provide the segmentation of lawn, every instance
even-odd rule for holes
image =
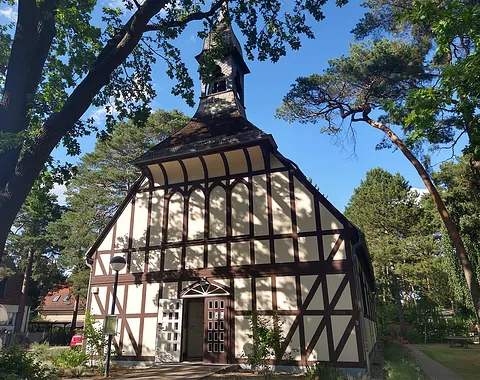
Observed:
[[[418,345],[417,347],[428,356],[438,362],[445,366],[466,380],[475,380],[479,379],[480,367],[480,346],[476,345],[470,345],[468,349],[464,348],[449,348],[446,342],[445,344],[440,344]]]

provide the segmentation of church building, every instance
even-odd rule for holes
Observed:
[[[228,47],[224,58],[218,61],[213,82],[203,85],[198,109],[189,123],[133,162],[142,174],[86,256],[92,268],[87,309],[100,323],[111,308],[114,276],[108,262],[114,256],[124,256],[128,264],[119,274],[116,308],[118,316],[118,334],[113,338],[118,360],[149,363],[200,361],[208,363],[241,363],[245,361],[244,353],[251,349],[249,319],[253,315],[265,316],[280,325],[286,340],[272,364],[298,366],[320,362],[362,373],[368,370],[376,342],[376,328],[372,297],[375,287],[371,262],[361,232],[338,211],[308,180],[297,165],[279,153],[273,137],[255,126],[245,117],[244,76],[249,73],[240,45],[230,26],[222,22],[216,30],[221,39],[208,35],[199,58],[219,40]]]

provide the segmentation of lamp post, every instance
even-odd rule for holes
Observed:
[[[115,315],[115,305],[117,289],[119,272],[125,267],[126,261],[124,257],[120,256],[114,256],[110,261],[110,266],[115,273],[114,285],[112,299],[111,315]],[[111,351],[111,347],[113,334],[110,333],[108,337],[107,350],[105,368],[105,377],[109,376],[110,361]]]

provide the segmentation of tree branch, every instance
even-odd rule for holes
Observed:
[[[144,32],[163,30],[167,28],[174,27],[181,27],[187,24],[192,21],[198,21],[213,16],[217,10],[221,8],[223,4],[227,4],[229,0],[220,0],[211,7],[209,11],[203,12],[200,11],[190,14],[181,20],[172,21],[168,22],[151,24],[147,25]]]

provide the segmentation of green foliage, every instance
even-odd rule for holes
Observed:
[[[30,345],[30,349],[36,361],[45,365],[50,368],[54,369],[57,368],[58,360],[62,349],[50,347],[48,342],[43,343],[34,343]]]
[[[385,361],[384,366],[386,380],[417,380],[421,379],[420,370],[406,350],[402,345],[390,343],[387,340],[383,345],[383,352]]]
[[[63,368],[70,369],[83,366],[87,363],[90,358],[90,356],[83,351],[81,347],[70,347],[69,349],[65,349],[61,351],[57,361],[58,365]]]
[[[4,348],[0,352],[0,380],[53,380],[57,378],[54,372],[46,366],[37,361],[33,353],[26,352],[21,346],[9,346]]]
[[[89,356],[92,365],[95,361],[98,367],[103,366],[105,361],[105,356],[104,349],[105,349],[107,340],[101,328],[96,321],[95,317],[93,316],[87,311],[85,315],[85,320],[83,334],[84,341],[84,345],[86,349],[86,352]]]
[[[478,51],[480,40],[480,4],[466,0],[443,1],[425,0],[404,1],[400,0],[369,0],[363,4],[367,12],[353,31],[357,38],[388,36],[407,41],[413,45],[421,44],[427,47],[424,53],[426,69],[432,76],[432,80],[421,84],[416,83],[408,89],[405,103],[398,102],[397,106],[404,106],[405,117],[403,121],[412,142],[425,140],[433,144],[448,143],[455,143],[459,133],[467,132],[469,141],[463,153],[470,153],[476,162],[480,159],[480,131],[478,105],[480,98],[480,81],[477,74],[480,68],[480,55]]]
[[[282,329],[282,323],[276,315],[272,317],[258,315],[248,316],[250,331],[247,336],[252,342],[252,348],[243,352],[243,356],[247,359],[247,363],[253,370],[257,370],[264,373],[265,379],[272,375],[271,369],[269,365],[269,360],[278,360],[282,359],[279,352],[285,341]]]
[[[320,379],[325,380],[344,380],[345,376],[344,372],[340,369],[324,364],[316,363],[312,366],[308,366],[304,375],[306,380],[316,380]]]

